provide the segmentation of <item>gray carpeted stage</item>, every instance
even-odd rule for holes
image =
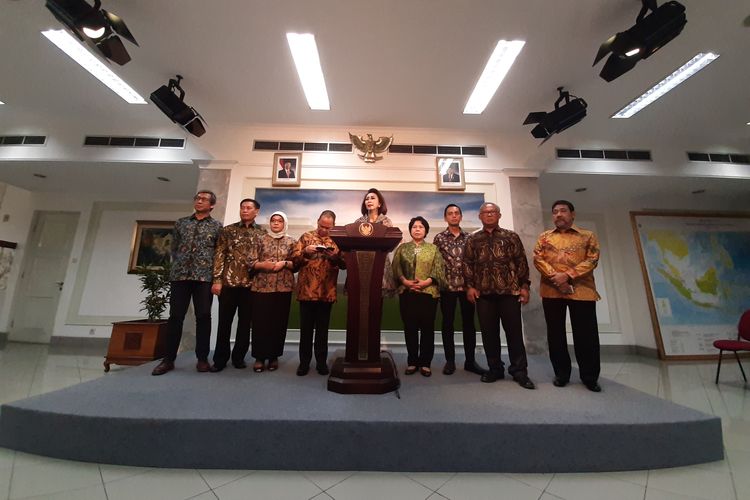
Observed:
[[[279,371],[258,373],[230,368],[218,374],[195,372],[193,354],[180,355],[175,372],[156,378],[149,374],[155,363],[110,373],[102,378],[51,393],[3,405],[0,414],[0,446],[60,458],[114,464],[163,467],[324,470],[552,472],[608,471],[673,467],[723,459],[721,419],[659,399],[603,379],[603,392],[596,395],[577,382],[561,389],[553,386],[548,359],[530,355],[530,375],[539,388],[531,392],[508,380],[483,385],[477,376],[459,369],[452,377],[442,375],[436,362],[433,377],[401,376],[400,400],[395,392],[383,395],[342,395],[326,391],[326,378],[312,370],[305,378],[295,376],[296,356],[285,355]],[[401,371],[405,356],[395,356]]]

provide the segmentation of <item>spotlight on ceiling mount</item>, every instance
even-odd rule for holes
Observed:
[[[638,61],[647,58],[678,35],[682,30],[687,22],[684,6],[676,1],[670,1],[657,8],[656,0],[642,0],[643,6],[637,17],[635,25],[623,32],[618,33],[610,38],[601,45],[592,66],[596,65],[601,59],[611,52],[600,74],[603,79],[609,82],[615,79],[632,69]],[[648,11],[652,12],[646,15]]]
[[[99,52],[107,59],[124,66],[131,59],[119,35],[138,47],[137,42],[125,23],[120,17],[101,8],[101,0],[95,0],[93,7],[84,0],[46,0],[46,6],[61,23],[80,40]]]
[[[572,100],[569,91],[563,91],[564,87],[558,87],[559,96],[554,105],[555,109],[550,112],[530,112],[523,124],[526,125],[534,123],[539,124],[532,129],[531,133],[535,138],[542,139],[542,145],[555,134],[561,132],[582,120],[586,115],[586,111],[587,103],[581,98],[574,96]]]
[[[181,88],[180,83],[183,77],[180,75],[176,75],[176,79],[169,79],[168,86],[161,86],[149,96],[150,98],[164,114],[187,131],[192,134],[199,137],[205,133],[204,118],[193,108],[184,103],[185,91]]]

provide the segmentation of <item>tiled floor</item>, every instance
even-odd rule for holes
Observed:
[[[358,500],[379,499],[396,500],[431,499],[595,500],[608,499],[669,500],[705,499],[710,500],[750,499],[750,396],[736,365],[730,360],[724,365],[721,385],[714,385],[715,363],[664,363],[636,356],[604,357],[602,376],[634,388],[722,418],[726,456],[723,461],[683,468],[613,473],[567,474],[494,474],[323,472],[159,469],[90,464],[46,458],[0,448],[0,499],[17,498],[86,500],[215,499],[315,499]],[[101,355],[51,351],[47,346],[9,343],[0,352],[0,403],[50,391],[103,376]],[[602,385],[606,396],[606,379]]]

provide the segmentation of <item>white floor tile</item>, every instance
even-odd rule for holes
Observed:
[[[11,468],[13,465],[16,451],[5,448],[0,448],[0,469]]]
[[[499,499],[504,498],[516,500],[537,500],[542,494],[542,490],[535,488],[502,474],[479,474],[459,473],[438,490],[440,494],[454,500],[460,500]]]
[[[208,491],[193,497],[187,500],[218,500],[218,498],[213,491]]]
[[[12,470],[11,468],[4,468],[0,470],[0,499],[4,500],[8,498],[10,489],[10,485]]]
[[[615,479],[639,485],[645,487],[647,484],[648,472],[646,469],[641,471],[629,471],[611,472],[603,473]]]
[[[600,500],[607,498],[622,500],[642,500],[645,492],[645,487],[634,483],[619,480],[605,474],[595,474],[556,474],[545,491],[566,500]]]
[[[333,500],[327,493],[323,492],[321,492],[321,493],[312,498],[311,500]]]
[[[169,469],[151,469],[149,472],[105,483],[106,492],[109,500],[141,500],[155,498],[162,500],[182,500],[193,497],[210,490],[209,487],[196,470],[187,469],[183,470]]]
[[[327,490],[351,476],[356,472],[350,471],[303,471],[302,474],[316,485],[322,490]]]
[[[433,491],[437,490],[441,487],[448,481],[455,476],[455,473],[404,473],[405,476],[417,482],[423,486]]]
[[[648,482],[648,488],[711,500],[731,500],[735,498],[729,472],[719,473],[692,466],[672,469],[655,470],[650,472]]]
[[[686,495],[670,492],[664,491],[654,488],[647,488],[645,500],[706,500],[699,497],[692,496]]]
[[[727,455],[735,488],[738,499],[750,499],[750,452],[735,450],[727,450]]]
[[[94,464],[49,459],[41,463],[25,465],[17,463],[13,470],[10,493],[10,498],[12,499],[43,495],[67,491],[102,484],[98,466]]]
[[[540,490],[545,490],[554,476],[554,474],[504,474],[511,478],[521,482],[527,485]]]
[[[425,499],[433,493],[433,491],[398,473],[359,472],[327,490],[328,494],[336,500],[406,500]]]
[[[246,470],[233,470],[211,469],[200,469],[199,473],[212,489],[214,489],[251,474],[254,471]]]
[[[220,500],[296,500],[309,499],[319,495],[322,490],[298,472],[274,471],[258,471],[237,480],[215,489],[214,492]]]
[[[145,467],[138,467],[104,464],[100,464],[99,466],[104,483],[110,482],[129,477],[147,473],[152,469]]]
[[[81,489],[71,490],[39,496],[27,497],[23,500],[107,500],[107,498],[103,485],[102,484]]]

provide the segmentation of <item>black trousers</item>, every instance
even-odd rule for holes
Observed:
[[[314,339],[314,353],[317,365],[320,366],[326,365],[328,350],[328,334],[331,310],[333,303],[321,301],[299,301],[300,311],[300,334],[299,357],[301,365],[309,365],[313,354],[313,337]]]
[[[252,318],[252,356],[258,360],[264,360],[277,358],[283,355],[285,341],[291,304],[292,292],[273,292],[267,293],[251,292],[253,305]]]
[[[542,298],[543,307],[547,328],[547,336],[550,358],[556,377],[565,380],[569,380],[571,373],[571,361],[568,351],[566,332],[566,309],[570,310],[575,355],[579,366],[580,379],[585,383],[592,383],[597,381],[600,373],[600,346],[595,305],[595,301],[586,301],[550,298]]]
[[[442,340],[446,362],[455,362],[454,323],[456,304],[458,302],[461,313],[463,340],[465,357],[466,363],[471,363],[475,361],[476,338],[476,331],[474,321],[475,306],[466,297],[466,292],[462,291],[441,291],[440,304],[442,319]]]
[[[418,293],[406,291],[399,296],[399,303],[400,313],[404,327],[405,338],[407,350],[407,362],[408,366],[430,367],[434,352],[434,325],[437,308],[437,299],[426,293]]]
[[[231,327],[236,312],[238,317],[236,330],[234,347],[231,353],[232,364],[242,364],[250,346],[250,331],[252,323],[252,305],[250,288],[244,287],[231,287],[223,286],[219,298],[219,314],[216,343],[213,357],[214,365],[221,367],[225,366],[230,358]]]
[[[181,341],[184,319],[192,297],[196,320],[196,355],[198,360],[207,361],[210,349],[212,295],[211,290],[211,282],[205,282],[190,280],[172,281],[170,285],[170,310],[168,322],[167,349],[165,360],[174,361]]]
[[[488,294],[479,296],[476,302],[476,307],[480,325],[483,343],[487,358],[489,369],[496,372],[503,372],[504,366],[501,356],[500,323],[505,331],[509,354],[510,366],[508,370],[509,374],[514,377],[528,374],[528,366],[522,331],[521,306],[517,296],[511,295]]]

